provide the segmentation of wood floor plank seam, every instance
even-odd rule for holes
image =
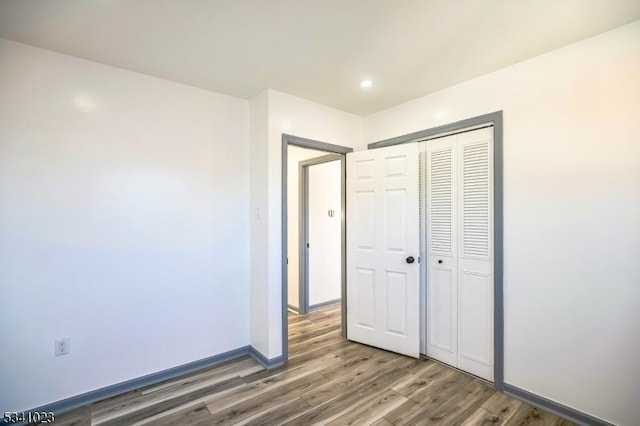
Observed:
[[[337,409],[342,412],[351,409],[351,404],[364,401],[368,401],[375,397],[378,392],[388,388],[388,386],[382,387],[381,382],[386,384],[390,381],[394,381],[403,373],[405,361],[399,356],[397,367],[378,376],[368,378],[365,382],[358,385],[346,392],[334,396],[316,407],[307,414],[306,417],[298,419],[303,423],[313,423],[326,418],[327,412]],[[329,421],[333,420],[337,416],[333,415]]]
[[[377,398],[372,398],[376,402],[372,402],[371,406],[366,405],[354,410],[353,408],[345,414],[337,418],[329,424],[334,426],[349,425],[370,424],[378,421],[384,417],[389,412],[406,402],[407,398],[390,389],[389,389],[377,396]]]
[[[226,385],[216,386],[235,379],[251,371],[263,370],[264,368],[251,359],[250,367],[245,368],[246,362],[240,361],[241,369],[236,368],[233,373],[228,373],[228,368],[222,367],[219,372],[225,374],[211,374],[211,372],[205,372],[201,374],[194,375],[190,375],[188,379],[178,379],[159,388],[155,387],[146,389],[140,392],[137,396],[121,400],[119,402],[103,408],[97,408],[92,411],[92,421],[94,425],[99,425],[130,413],[136,412],[188,394],[192,394],[205,388],[219,392],[225,390]],[[175,385],[179,389],[172,389]],[[150,393],[149,390],[155,390]]]
[[[262,411],[267,408],[272,404],[277,404],[288,398],[290,393],[303,391],[318,384],[327,381],[320,373],[316,372],[297,379],[286,385],[282,386],[283,389],[268,390],[254,397],[214,413],[213,425],[234,424]]]
[[[254,426],[263,425],[276,425],[288,420],[301,412],[303,413],[313,408],[301,398],[298,397],[290,401],[283,402],[273,407],[269,407],[245,420],[234,424],[234,426],[250,425]]]
[[[258,397],[267,391],[266,389],[259,388],[259,384],[248,384],[251,388],[246,392],[247,394],[237,398],[236,395],[232,395],[225,401],[224,399],[216,401],[215,398],[210,398],[206,405],[212,414],[216,414],[219,412],[245,402],[253,398]],[[314,374],[320,374],[317,370],[315,371],[306,372],[298,376],[289,378],[272,386],[268,390],[270,392],[279,390],[281,387],[285,387],[297,380],[303,379],[308,376]]]
[[[242,377],[265,368],[252,358],[247,358],[235,364],[235,363],[220,366],[213,370],[189,375],[183,379],[173,380],[148,388],[142,391],[143,396],[144,395],[160,391],[177,386],[187,385],[191,383],[195,383],[202,380],[219,376],[222,376],[224,372],[232,371],[229,377],[239,376]]]
[[[183,393],[172,398],[168,398],[157,401],[153,400],[141,406],[121,412],[115,412],[106,418],[96,418],[92,417],[92,425],[101,426],[113,426],[126,425],[133,421],[137,421],[173,408],[179,407],[196,399],[211,395],[221,391],[230,389],[242,383],[242,379],[236,376],[224,382],[215,384],[211,386],[196,389],[187,393]]]

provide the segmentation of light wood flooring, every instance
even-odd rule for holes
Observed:
[[[529,425],[571,425],[567,421],[497,392],[487,383],[434,361],[422,359],[417,360],[344,340],[340,335],[340,311],[338,306],[331,306],[304,316],[289,315],[289,364],[283,368],[267,371],[250,358],[238,360],[195,374],[109,399],[58,417],[55,425],[97,425],[104,426],[127,425],[309,425],[319,424],[342,425]]]

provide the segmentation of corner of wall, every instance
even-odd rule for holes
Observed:
[[[268,89],[250,99],[249,140],[249,166],[250,180],[249,203],[250,245],[250,342],[251,346],[264,354],[268,354],[268,335],[269,319],[266,293],[267,289],[268,264],[265,259],[269,256],[267,250],[268,224],[268,196],[267,192],[268,170],[267,156],[268,142]]]

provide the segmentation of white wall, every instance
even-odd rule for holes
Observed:
[[[309,209],[308,213],[309,221],[309,271],[308,275],[309,287],[309,306],[313,306],[341,299],[342,258],[341,253],[342,243],[341,239],[342,233],[341,218],[342,198],[341,183],[342,165],[340,160],[309,166]],[[329,216],[328,210],[334,210],[335,216]]]
[[[268,178],[268,92],[264,92],[250,101],[250,256],[247,260],[250,266],[250,282],[251,294],[250,298],[251,316],[250,326],[251,332],[251,345],[261,353],[267,354],[269,346],[269,323],[274,320],[269,315],[269,298],[268,287],[263,283],[269,272],[268,255],[265,249],[268,243]]]
[[[252,274],[251,282],[252,296],[252,344],[269,359],[281,356],[282,342],[282,314],[281,215],[281,194],[282,132],[307,138],[360,149],[364,147],[362,140],[362,118],[357,116],[309,101],[272,90],[267,90],[252,101],[251,106],[252,115],[266,115],[268,122],[268,141],[261,140],[263,135],[259,130],[252,139],[251,183],[266,184],[269,188],[260,187],[254,201],[254,191],[252,187],[252,202],[267,212],[264,220],[252,220],[251,242],[252,246],[252,270],[263,262],[268,262],[267,266],[261,269],[261,273]],[[264,157],[253,153],[254,148],[268,151]],[[254,101],[265,98],[269,101],[266,108]],[[266,232],[268,236],[265,241],[263,237]],[[268,328],[266,334],[263,328]]]
[[[640,417],[640,369],[637,358],[640,351],[640,21],[624,27],[367,117],[365,121],[365,139],[368,143],[503,109],[504,113],[504,285],[505,307],[505,382],[611,422],[623,425],[635,425]]]
[[[0,39],[0,297],[3,303],[0,312],[0,412],[27,409],[238,348],[249,344],[248,102],[74,58]],[[70,336],[70,355],[54,357],[54,338]]]
[[[288,223],[287,230],[288,256],[289,262],[287,266],[288,274],[288,304],[297,309],[299,304],[299,214],[299,162],[309,159],[321,156],[326,155],[326,152],[297,147],[291,145],[288,149],[287,158],[288,163],[287,170],[287,215]]]

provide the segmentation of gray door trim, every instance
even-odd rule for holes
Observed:
[[[440,135],[444,133],[460,130],[484,124],[492,123],[497,127],[496,121],[500,121],[500,130],[502,130],[502,111],[499,111],[471,118],[423,130],[384,140],[368,144],[368,149],[378,148],[412,142],[416,142],[422,139],[426,139],[432,136]]]
[[[465,129],[486,124],[493,124],[494,128],[494,280],[494,385],[497,390],[504,391],[505,387],[504,378],[504,341],[503,274],[503,111],[497,111],[491,113],[420,131],[369,144],[369,149],[391,146],[411,142],[416,142],[446,133]]]
[[[309,201],[309,167],[315,165],[322,164],[333,161],[341,161],[341,168],[344,168],[345,156],[338,154],[330,154],[299,162],[299,261],[299,314],[307,314],[311,309],[309,299],[309,280],[308,271],[309,259],[308,255],[309,227],[308,205]],[[343,173],[341,175],[341,188],[345,185]]]
[[[281,206],[282,226],[282,238],[281,242],[282,256],[282,286],[281,290],[282,306],[282,355],[285,365],[288,361],[288,308],[287,251],[287,171],[288,159],[287,150],[289,145],[319,150],[344,156],[349,152],[353,152],[352,148],[304,138],[282,133],[282,154],[281,185],[282,202]],[[346,189],[343,184],[341,191],[342,205],[341,219],[342,223],[342,316],[342,334],[346,337],[346,225],[345,221],[346,197]],[[346,165],[343,161],[342,172],[342,176],[343,182],[346,182]]]

